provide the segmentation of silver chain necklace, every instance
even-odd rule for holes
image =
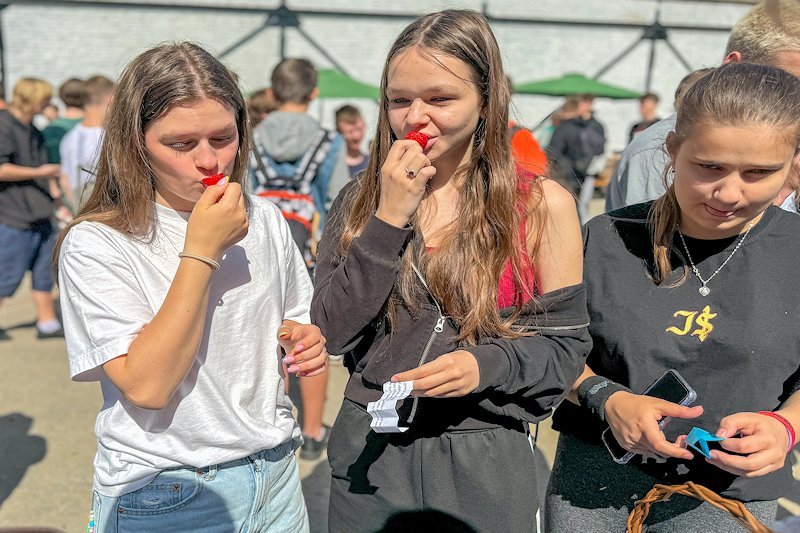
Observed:
[[[704,297],[710,294],[711,290],[707,285],[710,280],[714,278],[731,259],[740,247],[755,224],[751,224],[741,238],[730,254],[724,261],[711,275],[708,279],[703,279],[693,261],[690,253],[685,241],[684,237],[680,231],[677,231],[679,235],[691,267],[692,271],[701,282],[702,284],[698,291]]]

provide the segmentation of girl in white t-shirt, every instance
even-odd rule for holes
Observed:
[[[284,219],[271,203],[242,194],[250,136],[244,101],[233,73],[199,46],[182,43],[156,47],[135,58],[123,73],[107,117],[94,190],[58,245],[58,267],[71,376],[77,381],[100,380],[105,402],[94,426],[98,441],[94,480],[93,524],[96,531],[308,531],[308,524],[294,453],[301,439],[283,383],[285,369],[302,377],[322,373],[327,361],[320,329],[307,323],[312,285]],[[230,177],[206,188],[202,180],[219,173]]]

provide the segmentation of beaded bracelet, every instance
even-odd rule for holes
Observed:
[[[220,263],[210,258],[188,252],[183,251],[178,253],[179,258],[189,258],[197,260],[202,262],[210,266],[214,270],[218,270],[220,267]]]
[[[789,437],[789,445],[787,449],[787,453],[791,451],[794,446],[796,442],[796,437],[794,429],[791,423],[785,418],[781,415],[775,412],[767,411],[759,411],[758,414],[760,414],[771,417],[777,420],[783,424],[786,430]]]

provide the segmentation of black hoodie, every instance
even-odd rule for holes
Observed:
[[[328,352],[345,355],[345,363],[351,374],[345,396],[362,406],[382,395],[382,386],[396,373],[408,370],[457,349],[467,350],[475,356],[480,368],[480,383],[477,389],[461,399],[408,398],[398,410],[403,421],[435,426],[440,430],[502,426],[519,428],[548,416],[553,408],[564,398],[582,371],[586,355],[591,347],[584,289],[583,284],[564,288],[540,296],[526,304],[517,323],[535,335],[511,339],[488,338],[471,347],[457,341],[457,325],[430,295],[427,302],[415,310],[399,304],[392,328],[384,314],[385,304],[395,284],[405,249],[415,239],[421,239],[411,227],[400,229],[384,222],[373,215],[359,236],[353,240],[344,259],[339,244],[344,219],[343,198],[356,190],[348,185],[334,202],[326,229],[319,246],[314,295],[311,312],[312,320],[326,336]],[[508,316],[515,308],[506,308],[500,314]],[[420,277],[420,289],[426,290]]]

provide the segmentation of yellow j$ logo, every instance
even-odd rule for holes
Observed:
[[[698,328],[691,332],[691,336],[697,336],[700,342],[705,341],[714,328],[710,321],[717,316],[717,313],[712,313],[709,306],[705,306],[701,312],[681,310],[675,312],[673,316],[676,318],[681,317],[686,318],[682,329],[675,326],[668,327],[665,331],[671,333],[681,336],[687,335],[694,325]]]

